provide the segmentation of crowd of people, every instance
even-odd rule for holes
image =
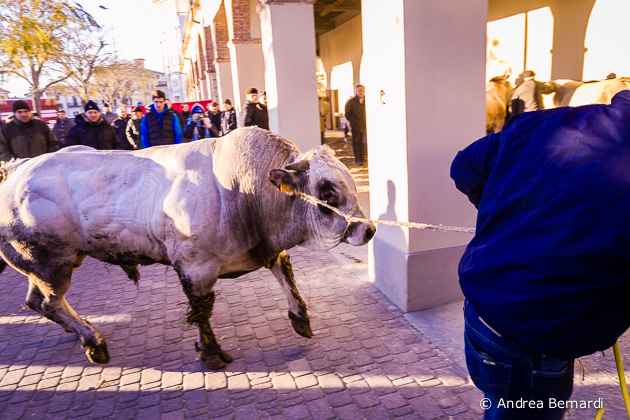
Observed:
[[[157,90],[152,93],[152,103],[145,110],[138,105],[129,114],[126,106],[117,107],[115,114],[106,102],[100,110],[97,103],[90,100],[84,106],[84,112],[70,119],[63,108],[58,109],[57,118],[52,129],[34,113],[27,102],[20,100],[13,103],[13,115],[8,118],[6,123],[0,121],[0,161],[7,161],[13,158],[35,157],[47,152],[74,145],[85,145],[100,150],[116,149],[127,150],[137,150],[160,145],[178,144],[197,140],[224,136],[240,126],[255,126],[270,130],[266,93],[250,87],[246,92],[246,100],[238,117],[230,99],[225,99],[221,107],[218,102],[210,102],[205,110],[198,104],[189,109],[188,103],[182,103],[180,112],[175,109],[162,91]],[[355,164],[362,165],[366,157],[365,101],[365,88],[361,85],[356,85],[356,95],[346,102],[345,113],[352,135]],[[327,96],[319,96],[319,110],[321,143],[324,144],[325,118],[330,111],[330,104]],[[44,148],[43,138],[38,138],[39,145],[35,146],[28,139],[34,139],[41,133],[47,140]]]
[[[135,107],[129,116],[126,106],[117,107],[115,114],[107,103],[101,110],[96,102],[90,100],[84,106],[84,112],[73,119],[68,118],[65,109],[57,110],[57,118],[52,129],[33,112],[29,104],[22,100],[15,101],[12,106],[13,115],[0,125],[0,161],[8,161],[14,158],[31,158],[66,147],[76,145],[90,146],[98,150],[137,150],[154,146],[183,143],[203,139],[223,136],[237,128],[237,116],[230,99],[225,99],[222,110],[217,102],[208,103],[207,112],[198,104],[190,111],[187,103],[182,104],[182,112],[175,110],[162,91],[157,90],[152,93],[152,103],[145,112],[141,106]],[[266,100],[257,101],[257,89],[250,89],[255,95],[249,95],[242,117],[245,126],[256,125],[269,130]],[[246,118],[247,114],[252,111],[249,107],[254,107],[257,116],[256,120]],[[266,99],[263,91],[262,98]]]

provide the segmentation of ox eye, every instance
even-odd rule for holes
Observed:
[[[328,181],[324,181],[319,188],[319,199],[325,202],[329,205],[335,207],[339,206],[339,195],[335,187],[332,183]],[[333,211],[321,205],[318,206],[322,213],[327,214],[333,213],[331,212]]]

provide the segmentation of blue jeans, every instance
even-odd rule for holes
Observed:
[[[535,420],[561,420],[565,412],[561,402],[570,399],[573,388],[574,359],[556,359],[548,357],[543,354],[529,351],[505,339],[492,330],[479,316],[471,305],[466,300],[464,304],[465,328],[465,351],[468,370],[474,383],[485,395],[486,400],[482,402],[482,408],[486,408],[484,419]]]

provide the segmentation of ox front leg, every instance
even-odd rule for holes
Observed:
[[[57,278],[55,282],[48,282],[40,277],[29,276],[29,288],[25,302],[26,306],[61,326],[68,332],[74,333],[82,342],[83,347],[87,347],[86,354],[91,363],[102,364],[109,364],[110,358],[106,342],[98,330],[91,325],[88,321],[80,318],[66,300],[64,296],[70,284],[69,274],[67,279]]]
[[[190,275],[186,275],[181,269],[176,268],[184,291],[189,300],[190,308],[187,314],[186,321],[189,325],[195,324],[199,329],[199,342],[197,343],[198,349],[201,353],[201,361],[208,369],[215,370],[221,369],[234,360],[229,354],[222,350],[210,325],[210,320],[215,300],[215,294],[213,288],[216,278],[210,281],[195,282]]]
[[[313,334],[310,325],[310,320],[307,312],[307,308],[305,303],[299,294],[295,282],[289,256],[284,250],[277,256],[271,260],[268,267],[280,283],[282,287],[289,304],[289,310],[288,314],[295,332],[300,335],[307,338],[312,338]]]

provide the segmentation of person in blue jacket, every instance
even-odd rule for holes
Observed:
[[[630,90],[616,94],[610,105],[593,105],[542,110],[513,116],[499,133],[487,135],[458,153],[451,166],[451,175],[457,187],[478,209],[476,234],[467,247],[459,265],[460,284],[465,296],[465,348],[468,370],[476,386],[485,393],[485,419],[563,419],[566,405],[557,402],[568,400],[572,393],[574,358],[609,349],[630,325]],[[518,408],[516,404],[521,398],[525,403]]]
[[[182,142],[182,128],[178,116],[165,103],[165,93],[159,90],[152,92],[153,104],[149,106],[150,110],[142,119],[141,124],[141,142],[143,148],[160,145],[179,144]]]
[[[191,111],[191,116],[188,120],[183,130],[185,138],[189,138],[193,141],[215,137],[219,137],[219,133],[209,118],[205,117],[202,106],[195,105]]]

